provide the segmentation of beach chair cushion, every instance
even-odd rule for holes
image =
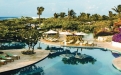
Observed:
[[[11,57],[18,60],[19,58],[20,60],[20,56],[11,54],[12,53],[7,53],[5,54],[9,57]]]

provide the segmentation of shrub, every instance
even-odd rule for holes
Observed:
[[[121,44],[121,28],[119,28],[119,30],[120,32],[113,35],[113,36],[112,40],[116,42],[120,42]]]
[[[98,32],[94,35],[97,36],[107,36],[115,34],[112,32],[105,31],[101,31],[99,32]]]

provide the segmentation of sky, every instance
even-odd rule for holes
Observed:
[[[102,15],[107,15],[108,17],[108,12],[111,11],[114,13],[116,13],[111,9],[115,7],[114,6],[120,5],[121,4],[121,0],[0,0],[0,17],[14,17],[12,16],[17,17],[25,16],[34,17],[38,17],[37,12],[37,7],[42,7],[40,6],[44,7],[44,10],[41,16],[42,17],[53,17],[53,15],[56,11],[56,13],[65,12],[67,15],[68,10],[69,10],[73,9],[76,13],[77,16],[82,12],[93,14],[97,14],[95,13]]]

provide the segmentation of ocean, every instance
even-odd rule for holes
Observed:
[[[4,20],[9,19],[20,18],[18,17],[0,17],[0,20]]]
[[[20,17],[0,17],[0,20],[12,19],[17,18],[22,18]],[[39,17],[32,17],[33,19],[37,19]]]

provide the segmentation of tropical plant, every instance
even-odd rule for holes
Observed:
[[[118,6],[111,9],[113,10],[117,13],[118,13],[120,19],[121,17],[121,5],[118,5]]]
[[[30,51],[30,49],[32,49],[32,53],[34,53],[34,47],[37,43],[39,39],[40,36],[38,31],[34,29],[29,29],[31,30],[23,31],[21,32],[23,41],[28,45]]]

